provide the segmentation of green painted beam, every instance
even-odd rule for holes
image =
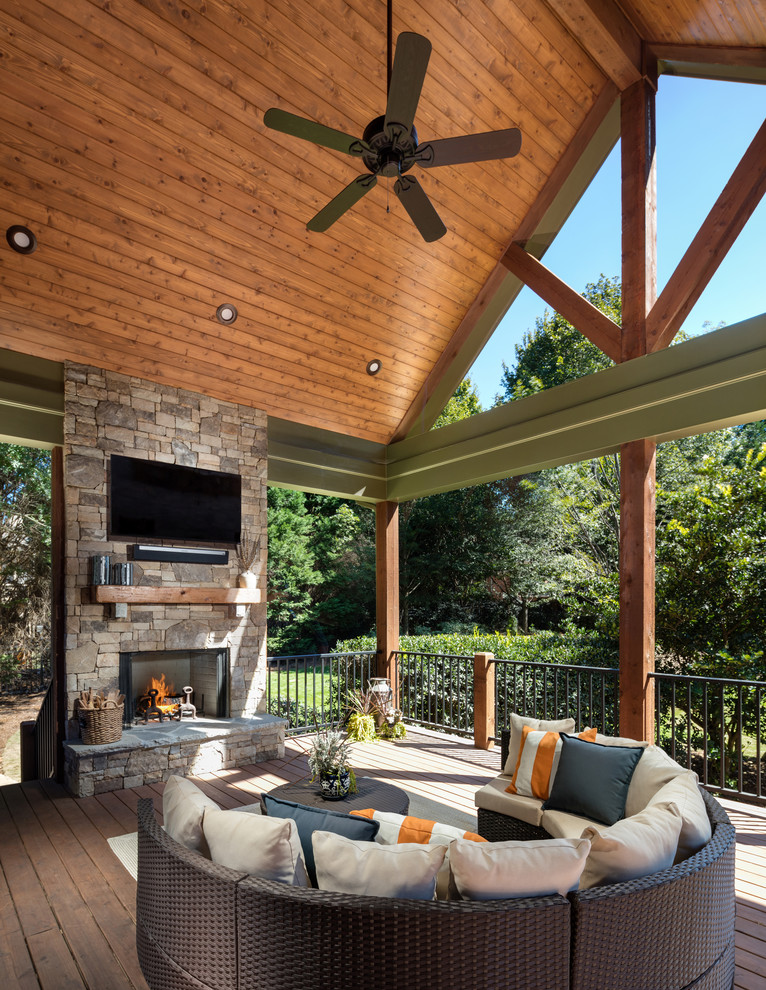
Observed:
[[[0,442],[49,448],[63,444],[64,389],[62,364],[7,350],[0,350]]]
[[[304,426],[273,417],[268,418],[268,485],[354,499],[373,504],[386,499],[385,464],[385,445],[357,439],[315,428]]]
[[[410,438],[388,448],[387,499],[402,501],[581,460],[616,451],[625,442],[646,437],[660,442],[766,417],[766,314],[533,396],[503,406],[417,438]]]

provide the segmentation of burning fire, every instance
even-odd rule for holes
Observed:
[[[178,701],[175,695],[175,690],[173,684],[167,684],[164,673],[159,680],[152,677],[146,689],[146,694],[148,697],[150,691],[154,689],[158,691],[156,698],[156,706],[164,713],[172,713],[178,706]]]

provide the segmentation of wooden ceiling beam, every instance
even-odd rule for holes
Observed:
[[[745,154],[649,313],[647,320],[647,340],[650,350],[662,349],[671,342],[760,201],[766,191],[766,121],[764,121]]]
[[[622,91],[642,78],[642,45],[640,37],[630,22],[612,0],[546,0],[548,5],[592,59],[617,86]]]
[[[615,362],[620,361],[621,349],[621,330],[619,326],[531,255],[518,245],[511,244],[500,262],[521,280],[598,348]]]

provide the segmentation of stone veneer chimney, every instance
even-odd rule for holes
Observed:
[[[65,363],[64,480],[66,507],[66,662],[69,723],[67,737],[76,739],[79,729],[72,718],[74,702],[82,689],[118,687],[119,652],[228,648],[230,652],[230,716],[250,716],[263,707],[266,667],[266,415],[262,411],[121,374]],[[260,545],[254,568],[264,602],[246,607],[244,616],[237,616],[231,605],[128,605],[128,619],[112,618],[112,606],[91,603],[90,574],[92,554],[109,554],[115,562],[127,561],[128,544],[108,540],[108,459],[112,453],[240,474],[242,481],[242,525]],[[231,547],[229,565],[134,562],[134,585],[201,587],[236,587],[238,571],[236,556]]]

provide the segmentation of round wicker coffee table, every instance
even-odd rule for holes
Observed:
[[[320,807],[347,813],[353,810],[372,808],[378,811],[386,811],[406,815],[409,809],[409,797],[406,791],[394,785],[369,777],[357,776],[357,793],[338,800],[327,800],[323,796],[318,783],[305,779],[280,785],[268,792],[271,796],[307,806]]]

